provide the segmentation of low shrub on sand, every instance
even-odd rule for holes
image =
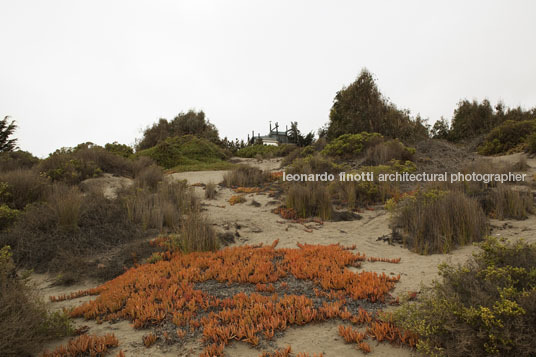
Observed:
[[[441,280],[419,294],[417,301],[406,301],[395,315],[397,322],[402,326],[411,330],[419,335],[418,349],[426,355],[455,357],[468,356],[536,356],[536,342],[533,329],[536,313],[536,245],[530,245],[521,241],[514,244],[507,244],[494,238],[489,238],[480,245],[482,251],[476,255],[473,260],[462,266],[444,265],[440,267]]]

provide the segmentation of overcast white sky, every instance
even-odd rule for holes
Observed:
[[[364,66],[376,76],[380,90],[398,106],[434,121],[443,116],[450,118],[457,102],[462,98],[502,100],[509,106],[536,107],[536,1],[291,1],[199,1],[152,1],[0,0],[0,116],[11,115],[19,124],[16,136],[22,149],[43,157],[58,148],[89,141],[102,145],[114,141],[130,144],[141,135],[140,131],[161,117],[170,119],[180,112],[191,109],[204,110],[223,136],[245,138],[251,130],[266,132],[269,119],[285,125],[297,120],[302,131],[316,130],[328,121],[329,110],[336,92],[353,81]]]

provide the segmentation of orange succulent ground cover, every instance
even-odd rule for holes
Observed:
[[[200,338],[206,347],[201,356],[223,356],[224,347],[234,340],[261,347],[289,327],[331,319],[339,319],[368,328],[367,335],[381,341],[415,346],[415,338],[380,320],[375,312],[367,313],[366,309],[376,310],[384,303],[396,301],[389,293],[401,277],[351,269],[359,267],[368,260],[365,255],[337,244],[324,246],[298,244],[298,248],[276,249],[277,240],[270,246],[244,246],[227,248],[214,252],[197,252],[186,254],[175,252],[164,252],[162,261],[132,268],[120,276],[96,288],[66,296],[51,298],[55,301],[86,295],[98,295],[96,299],[78,306],[71,312],[71,316],[104,321],[130,320],[135,328],[153,328],[154,334],[145,344],[154,343],[157,339],[171,343],[182,343],[185,339]],[[384,260],[391,263],[400,260]]]
[[[82,335],[69,341],[67,346],[60,346],[51,352],[46,351],[41,357],[53,357],[76,356],[100,356],[106,354],[109,348],[112,348],[118,346],[118,341],[114,334],[109,334],[104,336],[86,335]]]
[[[238,203],[242,203],[246,201],[246,199],[242,196],[244,195],[234,195],[230,197],[229,201],[230,205],[234,205]]]

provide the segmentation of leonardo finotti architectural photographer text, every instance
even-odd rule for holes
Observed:
[[[499,174],[465,173],[426,173],[427,172],[419,173],[397,172],[395,173],[385,173],[377,174],[377,181],[410,182],[467,182],[476,181],[485,183],[496,182],[504,183],[505,182],[518,182],[525,181],[527,174],[511,173],[513,172]],[[283,174],[283,181],[296,181],[300,182],[317,181],[334,181],[337,177],[339,181],[375,181],[375,172],[370,172],[350,173],[342,172],[337,175],[325,173],[319,174]]]

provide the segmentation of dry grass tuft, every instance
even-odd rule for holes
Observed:
[[[333,209],[330,196],[326,186],[319,182],[308,182],[304,184],[298,183],[290,184],[287,192],[286,205],[289,209],[293,209],[296,213],[298,217],[304,218],[311,217],[319,217],[323,220],[327,220],[331,219],[333,213]]]
[[[224,175],[223,185],[227,187],[246,187],[259,186],[268,181],[270,178],[269,174],[264,172],[260,169],[246,165],[239,165]]]
[[[499,184],[491,193],[491,201],[493,204],[492,216],[498,219],[526,219],[528,215],[534,212],[534,199],[531,190],[516,190],[503,184]]]
[[[217,193],[216,184],[212,182],[210,182],[206,185],[205,190],[205,198],[208,199],[212,200],[215,199]]]
[[[476,201],[457,191],[445,191],[432,190],[425,192],[419,192],[414,196],[408,196],[397,205],[393,219],[393,228],[402,230],[405,245],[416,252],[421,254],[444,253],[449,252],[457,246],[469,244],[483,239],[488,230],[486,217],[482,209]]]

